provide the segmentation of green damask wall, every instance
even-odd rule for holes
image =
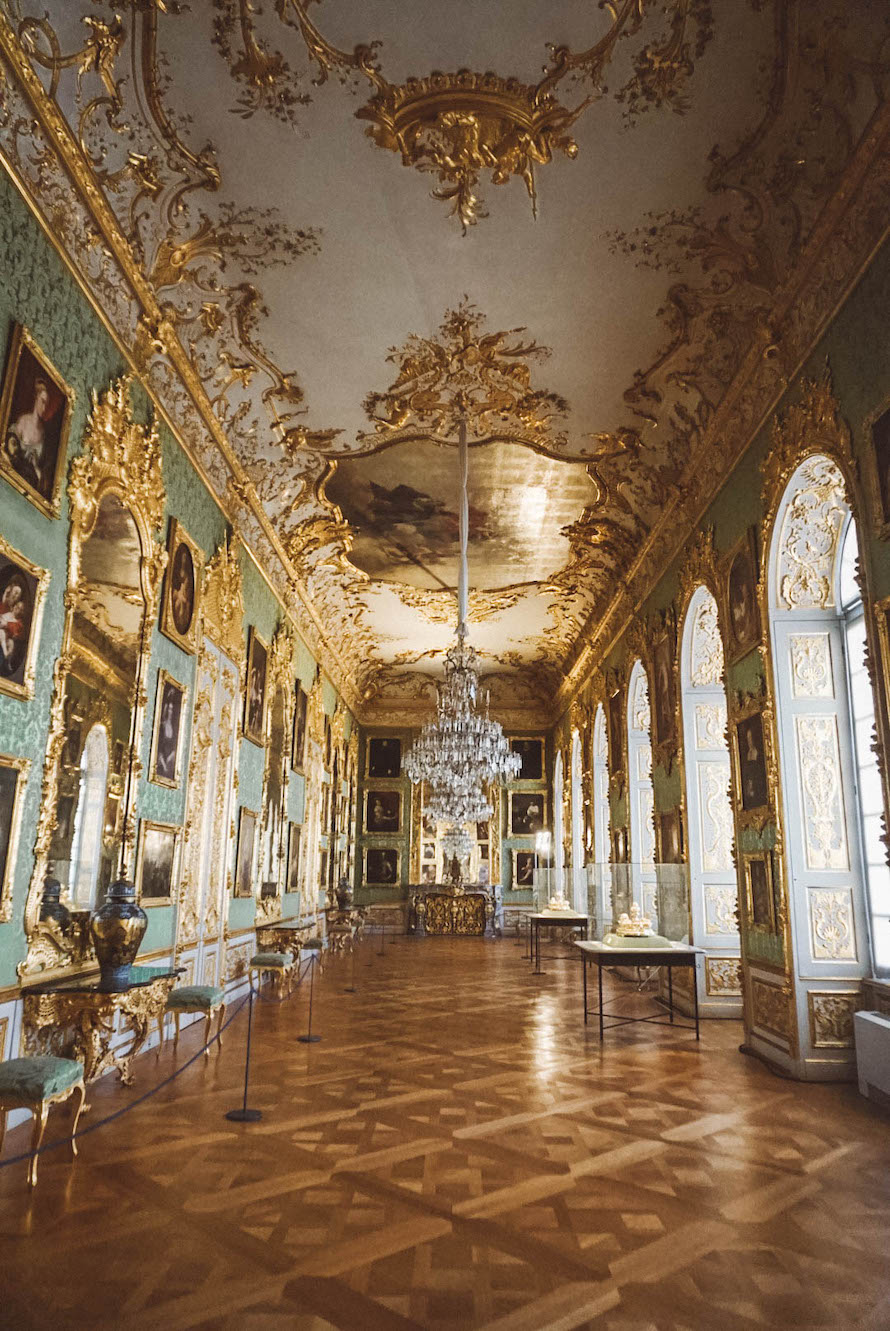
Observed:
[[[93,388],[100,391],[127,368],[106,331],[4,172],[0,171],[0,343],[14,320],[24,324],[76,393],[69,435],[69,459],[79,453]],[[0,926],[0,990],[16,982],[16,966],[26,953],[22,919],[31,871],[34,833],[39,808],[52,689],[52,672],[63,632],[68,533],[67,496],[63,485],[61,517],[51,521],[0,478],[0,531],[9,544],[51,574],[40,636],[35,697],[27,702],[0,695],[0,752],[31,759],[32,766],[25,794],[22,830],[14,872],[12,920]],[[143,776],[137,794],[137,815],[182,825],[186,800],[185,779],[175,791],[147,782],[158,670],[163,668],[189,689],[183,753],[188,755],[193,702],[195,659],[154,629],[147,685],[148,697],[142,743]],[[168,430],[161,426],[167,517],[176,516],[208,558],[225,538],[226,518],[190,461]],[[269,642],[283,613],[279,602],[248,554],[242,556],[245,607],[244,626],[255,625]],[[259,810],[262,793],[264,750],[243,739],[238,756],[239,802]],[[175,924],[173,907],[152,907],[143,951],[165,947],[173,943]],[[232,900],[229,926],[234,930],[252,926],[255,910],[253,900]],[[297,638],[297,670],[305,688],[309,689],[318,669],[310,651]],[[288,796],[289,815],[298,822],[303,816],[304,778],[291,772]],[[150,404],[138,388],[133,397],[137,417],[147,422]],[[339,700],[335,687],[325,680],[325,711],[332,714]],[[294,914],[300,908],[297,895],[284,897],[283,915]]]
[[[828,365],[843,417],[850,428],[861,475],[867,475],[867,456],[871,446],[868,419],[890,403],[890,341],[887,336],[887,312],[890,307],[890,243],[883,246],[797,376],[793,379],[776,410],[781,417],[800,396],[802,378],[819,379]],[[772,416],[760,430],[700,522],[701,529],[714,528],[717,557],[722,558],[740,541],[751,524],[760,528],[763,518],[761,465],[770,448]],[[861,555],[875,600],[890,594],[890,544],[875,537],[871,512],[856,512]],[[761,653],[756,650],[727,667],[727,693],[759,691],[764,671]],[[668,568],[640,609],[642,619],[665,609],[678,599],[681,554]],[[681,772],[676,762],[670,772],[656,765],[653,772],[656,811],[673,809],[681,799]],[[748,955],[781,965],[780,939],[759,933],[748,935]],[[615,668],[624,675],[629,662],[628,646],[622,637],[602,663],[603,669]],[[776,828],[768,825],[761,839],[749,831],[740,849],[773,846]],[[612,827],[627,825],[627,799],[612,796]],[[567,713],[557,726],[557,736],[567,736],[569,726]]]

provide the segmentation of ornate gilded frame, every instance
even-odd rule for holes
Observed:
[[[248,631],[241,735],[259,747],[264,747],[268,737],[268,709],[271,666],[269,646],[252,624]],[[266,664],[263,688],[262,711],[260,726],[258,731],[252,731],[249,727],[249,704],[250,676],[255,648],[258,643],[266,653]]]
[[[68,440],[72,407],[76,399],[75,391],[58,372],[27,329],[22,324],[14,323],[12,328],[0,395],[0,437],[4,441],[0,448],[0,475],[48,518],[59,518],[61,482],[67,460]],[[14,384],[22,350],[28,350],[65,399],[64,416],[61,424],[58,449],[50,499],[47,500],[36,491],[7,463],[5,453],[5,435],[9,422]]]
[[[758,555],[755,525],[750,525],[740,540],[728,551],[721,562],[720,572],[721,594],[718,598],[718,606],[722,612],[722,630],[725,664],[728,667],[749,654],[759,646],[764,636],[764,624],[758,592],[761,570]],[[732,628],[732,608],[730,594],[730,578],[734,564],[741,554],[748,558],[751,571],[752,613],[757,617],[751,636],[746,641],[740,641]]]
[[[175,517],[170,517],[167,541],[168,562],[163,585],[159,626],[161,632],[183,650],[190,654],[195,654],[201,622],[201,604],[203,584],[203,554],[196,542],[190,537]],[[172,596],[172,581],[174,557],[177,548],[182,545],[186,546],[191,554],[194,578],[194,593],[193,610],[189,630],[184,634],[180,633],[176,625],[171,602]]]
[[[153,784],[173,789],[178,789],[182,779],[182,758],[184,746],[184,739],[187,729],[187,717],[188,687],[177,680],[161,667],[157,677],[148,780]],[[161,712],[161,704],[165,686],[168,682],[180,691],[181,701],[178,733],[177,738],[174,775],[172,779],[159,775],[157,769],[158,746],[160,734]]]
[[[25,662],[23,682],[18,684],[0,676],[0,693],[26,700],[31,699],[34,695],[37,649],[41,633],[46,595],[50,579],[49,571],[42,569],[16,550],[0,534],[0,556],[22,568],[36,583],[31,623],[31,630]]]
[[[12,803],[6,858],[0,877],[0,923],[8,923],[12,914],[12,901],[23,810],[24,797],[31,766],[30,760],[0,753],[0,767],[17,773],[15,790]]]
[[[517,790],[511,788],[508,792],[508,805],[507,836],[511,838],[534,838],[538,833],[534,831],[524,832],[513,832],[513,826],[514,796],[534,796],[540,798],[542,805],[542,821],[540,831],[548,830],[553,831],[549,814],[549,792],[540,782],[538,787],[531,790],[521,789]],[[564,779],[564,790],[568,783]]]
[[[275,853],[274,875],[278,888],[276,893],[258,897],[258,922],[266,923],[280,917],[281,901],[286,886],[288,846],[288,821],[287,814],[292,735],[295,704],[295,640],[287,624],[282,621],[277,628],[267,652],[265,711],[265,728],[266,740],[261,811],[258,832],[258,846],[262,848],[265,823],[271,812],[268,806],[272,774],[273,746],[270,733],[272,709],[276,693],[280,689],[283,700],[282,741],[279,776],[280,802],[278,811],[280,832]]]
[[[535,851],[526,847],[522,848],[515,847],[511,849],[511,875],[510,890],[515,892],[534,891],[534,878],[530,884],[519,884],[517,877],[517,864],[518,856],[522,855],[524,856],[531,855],[534,859]]]
[[[403,792],[395,788],[366,788],[364,794],[363,827],[364,834],[374,836],[396,836],[402,834],[402,814]],[[396,827],[376,830],[371,828],[369,824],[369,807],[371,795],[397,795],[398,803],[397,823]]]
[[[179,825],[158,822],[141,818],[138,835],[135,879],[138,901],[147,909],[172,905],[176,899],[179,885],[182,842],[182,829]],[[170,896],[143,898],[142,881],[144,866],[145,834],[150,830],[163,832],[172,836],[174,842],[171,872],[171,887]]]
[[[122,874],[132,873],[135,847],[135,808],[146,703],[146,683],[160,584],[168,556],[160,538],[166,503],[162,463],[162,448],[156,417],[148,427],[134,420],[131,399],[132,376],[126,373],[100,395],[93,390],[91,411],[85,430],[82,452],[71,462],[69,474],[69,553],[65,619],[61,647],[54,669],[53,690],[39,813],[35,835],[33,867],[25,909],[24,927],[29,949],[17,969],[21,979],[62,972],[85,960],[71,941],[51,921],[39,921],[40,906],[55,824],[62,748],[65,740],[66,679],[74,664],[73,622],[78,607],[82,550],[94,529],[104,497],[114,494],[133,517],[141,549],[140,574],[143,607],[136,675],[132,690],[131,740],[122,799]]]
[[[364,846],[363,851],[363,868],[362,881],[365,886],[370,887],[399,889],[401,885],[401,871],[402,853],[400,848],[392,846]],[[394,879],[390,882],[382,882],[368,878],[368,855],[372,852],[393,850],[396,855],[396,870]]]
[[[776,902],[776,883],[773,860],[773,850],[767,850],[741,852],[740,858],[742,866],[744,886],[744,897],[746,905],[746,926],[748,930],[773,934],[777,933],[778,925]],[[754,898],[752,884],[752,866],[756,863],[763,863],[766,889],[768,922],[755,922],[754,907]]]
[[[764,690],[761,694],[736,694],[736,700],[729,723],[729,737],[730,757],[735,797],[736,823],[738,828],[746,830],[751,829],[760,834],[776,816],[778,766],[775,745],[774,712],[771,696]],[[756,716],[760,717],[764,750],[763,763],[766,789],[764,802],[748,809],[744,808],[741,757],[739,750],[738,726]]]
[[[257,833],[259,822],[259,813],[242,805],[238,810],[238,822],[235,855],[233,866],[233,896],[238,899],[250,899],[256,896],[254,881],[258,843]],[[245,824],[249,819],[253,819],[253,837],[251,851],[250,874],[251,881],[247,892],[239,891],[238,874],[241,857],[242,841],[244,834]]]
[[[863,469],[863,478],[874,531],[878,537],[885,540],[890,538],[890,513],[885,513],[884,505],[881,497],[880,477],[878,469],[874,439],[874,427],[881,418],[890,412],[890,398],[886,398],[866,416],[863,425],[865,465]]]

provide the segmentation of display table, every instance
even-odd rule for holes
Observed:
[[[695,969],[697,956],[704,953],[704,949],[686,944],[674,943],[658,946],[647,945],[647,939],[627,937],[619,947],[600,941],[574,941],[574,946],[579,949],[581,960],[584,1020],[587,1025],[589,1015],[597,1015],[599,1019],[599,1035],[602,1042],[605,1029],[638,1022],[647,1022],[655,1024],[676,1024],[673,1004],[672,973],[675,967],[692,968],[692,985],[694,1000],[694,1027],[697,1041],[700,1037],[698,1001]],[[617,1013],[604,1011],[602,975],[603,967],[618,965],[651,968],[666,967],[668,974],[668,1013],[661,1012],[648,1016],[627,1016]],[[592,961],[597,967],[598,991],[598,1010],[588,1010],[588,990],[587,969]],[[603,1024],[606,1017],[610,1019],[608,1028]]]
[[[301,948],[309,938],[319,935],[319,926],[314,920],[307,923],[286,922],[263,926],[257,929],[257,947],[275,952],[290,951],[296,958]]]
[[[23,993],[23,1016],[26,1054],[53,1054],[83,1063],[86,1083],[93,1081],[114,1067],[124,1085],[132,1084],[131,1061],[142,1049],[150,1032],[164,1013],[168,997],[183,969],[154,968],[131,966],[129,986],[119,992],[102,992],[98,977],[61,980],[26,989]],[[123,1049],[112,1049],[115,1035],[130,1035]]]
[[[366,912],[363,908],[352,907],[343,909],[328,906],[325,910],[327,940],[332,954],[353,948],[355,942],[360,939],[364,925]]]
[[[445,885],[413,889],[407,931],[419,937],[428,935],[495,936],[495,899],[491,892],[482,888],[459,891]]]
[[[546,974],[540,966],[540,929],[569,928],[582,932],[583,939],[587,939],[589,930],[589,916],[573,911],[545,911],[533,913],[528,916],[529,938],[529,958],[533,965],[533,974],[538,975]]]

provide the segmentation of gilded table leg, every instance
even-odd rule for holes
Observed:
[[[217,1041],[218,1050],[221,1049],[221,1036],[225,1018],[226,1005],[223,1002],[220,1006],[219,1011],[217,1033],[216,1039]]]
[[[85,1086],[83,1082],[74,1087],[74,1093],[80,1097],[75,1111],[71,1135],[71,1149],[72,1157],[76,1157],[78,1153],[78,1148],[76,1139],[76,1135],[80,1118],[85,1106]]]
[[[36,1186],[37,1174],[38,1152],[42,1142],[47,1122],[49,1107],[48,1102],[42,1102],[38,1110],[34,1111],[34,1123],[31,1146],[31,1156],[28,1169],[28,1182],[31,1187]]]
[[[210,1050],[209,1048],[211,1041],[212,1021],[213,1017],[212,1010],[208,1010],[205,1017],[204,1042],[204,1057],[209,1060]]]

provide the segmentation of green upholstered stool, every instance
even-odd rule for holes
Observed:
[[[31,1147],[32,1153],[28,1168],[28,1181],[32,1187],[36,1185],[38,1157],[36,1153],[41,1144],[45,1130],[50,1106],[64,1101],[77,1091],[79,1098],[71,1132],[72,1156],[77,1154],[75,1135],[85,1099],[84,1068],[79,1061],[48,1055],[11,1059],[0,1064],[0,1153],[3,1145],[8,1111],[19,1108],[28,1109],[35,1118]]]
[[[302,943],[301,950],[308,952],[313,952],[317,953],[317,962],[319,969],[323,970],[324,966],[324,941],[319,935],[313,935]]]
[[[180,1018],[182,1013],[201,1013],[205,1014],[204,1051],[205,1057],[209,1057],[209,1047],[211,1034],[213,1015],[218,1012],[218,1019],[216,1041],[219,1049],[221,1045],[221,1031],[223,1026],[225,1013],[225,992],[223,988],[207,985],[185,985],[174,988],[167,999],[166,1011],[158,1020],[161,1043],[164,1037],[164,1025],[167,1012],[173,1014],[175,1023],[174,1050],[178,1044],[180,1029]],[[160,1041],[157,1052],[160,1053]]]
[[[294,959],[291,953],[262,951],[255,954],[251,959],[248,969],[251,976],[256,971],[258,978],[258,983],[262,981],[263,974],[270,974],[277,994],[282,997],[286,991],[290,992],[294,967]]]

